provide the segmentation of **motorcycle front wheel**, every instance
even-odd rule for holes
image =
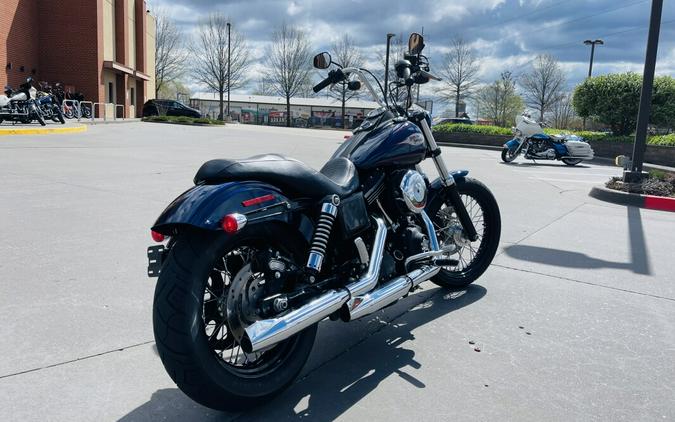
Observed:
[[[45,126],[46,124],[46,123],[42,114],[39,109],[37,109],[33,111],[33,114],[34,118],[38,121],[41,126]]]
[[[243,329],[256,319],[255,308],[261,297],[266,297],[275,280],[264,280],[264,274],[256,271],[258,252],[271,250],[298,263],[303,253],[302,242],[287,228],[273,225],[247,227],[232,237],[222,232],[188,231],[178,235],[161,271],[155,293],[153,311],[153,326],[157,350],[167,372],[180,389],[194,401],[214,409],[232,411],[244,410],[263,403],[282,391],[294,380],[304,365],[312,349],[317,329],[316,324],[300,333],[265,350],[255,353],[244,353],[240,341]]]
[[[61,123],[61,124],[65,124],[65,121],[63,113],[59,107],[58,106],[54,106],[53,113],[53,117],[54,121],[57,121]]]
[[[517,158],[518,154],[519,153],[516,153],[517,148],[512,150],[506,147],[505,146],[502,150],[501,154],[501,158],[504,162],[509,163],[513,161]]]
[[[576,159],[564,158],[563,157],[562,162],[569,166],[574,166],[582,162],[582,160],[580,159]]]
[[[460,221],[453,207],[441,195],[429,206],[428,211],[434,225],[440,246],[453,252],[450,257],[458,261],[457,265],[445,267],[431,281],[442,287],[457,289],[462,288],[470,284],[480,277],[490,265],[496,253],[499,243],[501,232],[501,220],[499,208],[496,200],[488,188],[482,183],[474,179],[468,178],[457,184],[460,196],[475,227],[479,238],[472,242],[464,236]]]

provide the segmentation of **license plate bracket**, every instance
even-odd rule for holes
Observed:
[[[149,277],[158,277],[161,271],[162,266],[165,255],[168,250],[164,245],[155,245],[147,247],[148,265],[147,272]]]

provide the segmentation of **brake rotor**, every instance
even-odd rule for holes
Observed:
[[[226,310],[226,315],[229,331],[235,338],[237,342],[240,342],[245,332],[245,328],[260,318],[258,316],[256,312],[256,305],[264,294],[264,288],[265,281],[263,273],[253,273],[250,262],[242,267],[233,279],[228,291]]]

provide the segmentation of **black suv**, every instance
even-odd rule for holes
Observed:
[[[163,115],[172,116],[183,116],[197,118],[203,117],[200,111],[185,105],[175,100],[162,100],[154,99],[146,102],[143,107],[143,117]]]

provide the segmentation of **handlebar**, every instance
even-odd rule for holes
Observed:
[[[340,82],[344,80],[345,76],[341,69],[336,69],[331,71],[330,71],[327,78],[323,80],[313,87],[313,93],[317,93],[325,88],[329,85]]]

